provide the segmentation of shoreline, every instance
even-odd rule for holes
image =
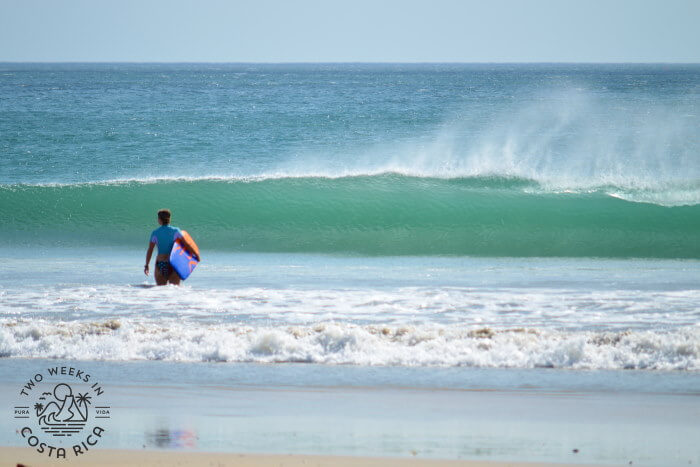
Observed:
[[[490,461],[431,459],[384,457],[317,455],[285,454],[253,454],[214,452],[185,452],[170,450],[142,450],[102,449],[92,451],[78,458],[50,459],[44,454],[38,454],[34,448],[0,446],[0,459],[28,467],[52,466],[59,465],[64,466],[68,463],[72,466],[119,466],[123,465],[153,467],[185,465],[192,466],[281,467],[348,467],[352,466],[373,467],[530,467],[538,466],[557,467],[577,466],[583,467],[587,464],[576,464]]]
[[[61,365],[87,372],[105,393],[93,393],[92,406],[110,406],[110,418],[99,422],[106,435],[84,455],[76,457],[67,448],[86,440],[87,432],[75,440],[48,440],[40,437],[42,442],[66,449],[66,459],[36,452],[18,430],[36,425],[30,420],[8,420],[10,429],[0,431],[0,446],[15,446],[0,451],[3,465],[128,465],[175,465],[172,461],[190,460],[180,465],[338,465],[337,459],[351,459],[345,465],[387,465],[388,459],[397,466],[443,465],[437,459],[461,460],[444,465],[485,466],[522,465],[622,465],[677,466],[700,463],[694,447],[698,432],[696,413],[699,395],[695,390],[700,375],[623,372],[561,372],[548,370],[424,369],[242,364],[176,364],[165,362],[138,362],[122,363],[0,359],[0,407],[31,406],[46,387],[68,381],[76,392],[88,391],[91,386],[75,382],[67,370],[67,377],[51,376],[47,369]],[[45,379],[25,396],[19,390],[27,384],[28,375],[46,375]],[[102,452],[119,454],[101,460]],[[249,464],[240,463],[252,455]]]

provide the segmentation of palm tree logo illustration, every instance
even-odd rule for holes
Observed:
[[[34,406],[41,428],[46,432],[50,433],[54,436],[70,436],[81,431],[88,419],[88,407],[91,403],[91,398],[87,392],[83,393],[79,393],[75,396],[71,387],[67,384],[63,383],[59,383],[54,388],[53,392],[44,392],[39,399],[41,402],[37,402]]]

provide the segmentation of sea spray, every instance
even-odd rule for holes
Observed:
[[[519,96],[510,102],[479,110],[479,104],[472,102],[448,113],[440,123],[422,133],[392,141],[359,144],[345,151],[316,153],[302,150],[293,157],[282,157],[276,168],[265,173],[275,177],[291,176],[298,177],[320,176],[333,178],[394,173],[423,178],[510,178],[531,180],[547,188],[562,190],[594,190],[605,185],[629,191],[668,191],[674,186],[685,192],[684,204],[700,203],[700,166],[697,162],[697,106],[680,96],[662,100],[625,96],[613,102],[591,89],[570,83],[565,87],[543,87]]]

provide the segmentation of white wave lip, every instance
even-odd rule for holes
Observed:
[[[172,320],[157,322],[122,320],[83,322],[67,322],[4,320],[0,329],[0,357],[86,359],[123,361],[134,360],[156,360],[198,362],[251,362],[266,363],[299,362],[336,365],[429,366],[453,366],[497,368],[632,369],[700,371],[700,326],[690,326],[661,331],[566,331],[532,328],[503,329],[433,325],[401,326],[365,325],[332,322],[282,327],[265,326],[209,325]]]

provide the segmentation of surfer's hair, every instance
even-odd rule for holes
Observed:
[[[162,209],[158,211],[158,217],[163,224],[170,224],[171,214],[170,210],[166,209]]]

